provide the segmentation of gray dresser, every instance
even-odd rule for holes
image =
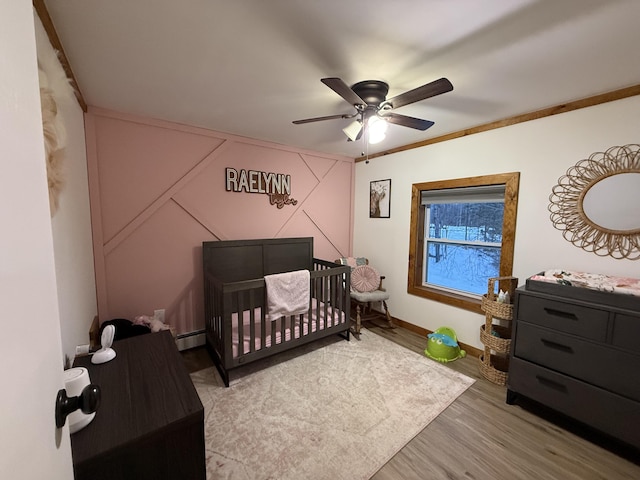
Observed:
[[[513,404],[520,394],[636,448],[640,449],[640,297],[602,292],[583,288],[527,281],[527,285],[517,289],[514,304],[514,326],[510,356],[510,367],[507,382],[507,404]]]

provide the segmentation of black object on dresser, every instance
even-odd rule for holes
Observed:
[[[640,298],[632,296],[528,280],[527,285],[517,289],[514,305],[514,326],[510,356],[510,368],[507,384],[507,403],[511,404],[522,395],[640,450]]]
[[[93,365],[88,357],[77,358],[73,365],[88,368],[91,382],[100,386],[102,393],[101,404],[92,423],[71,436],[75,480],[152,480],[204,480],[206,476],[204,441],[204,409],[171,334],[166,331],[116,341],[113,346],[117,354],[113,360],[103,364]]]

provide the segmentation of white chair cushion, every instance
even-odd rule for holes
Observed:
[[[356,301],[362,303],[374,302],[385,301],[389,299],[390,295],[389,292],[378,290],[371,292],[359,292],[355,291],[351,292],[351,298]]]

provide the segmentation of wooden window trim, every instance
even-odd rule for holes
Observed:
[[[501,256],[499,271],[499,276],[511,276],[513,268],[513,257],[515,242],[515,233],[520,172],[514,172],[508,173],[420,183],[412,184],[410,236],[409,258],[408,265],[408,293],[475,312],[481,313],[481,300],[422,285],[424,238],[425,207],[421,203],[421,191],[489,185],[505,185]]]

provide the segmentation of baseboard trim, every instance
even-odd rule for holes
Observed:
[[[197,331],[177,335],[176,340],[176,344],[179,351],[187,350],[193,348],[205,345],[206,341],[205,330]]]
[[[176,342],[179,351],[187,350],[193,348],[203,346],[206,344],[206,337],[204,329],[199,331],[196,331],[177,335]],[[394,324],[425,337],[432,332],[432,331],[410,323],[392,316]],[[459,342],[460,346],[469,355],[478,358],[483,354],[483,351],[475,347]],[[384,316],[384,313],[378,312],[379,313]]]

